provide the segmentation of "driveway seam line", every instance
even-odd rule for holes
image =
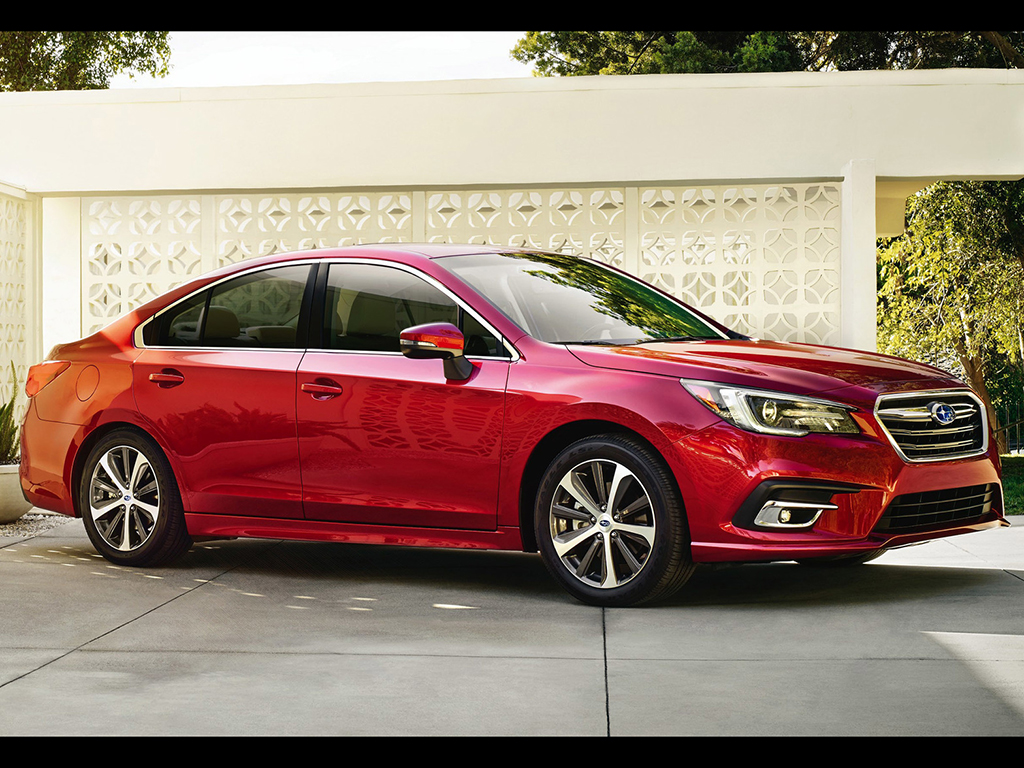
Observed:
[[[68,656],[90,644],[116,631],[186,595],[201,588],[207,584],[246,564],[249,560],[243,560],[242,562],[191,588],[186,591],[175,595],[169,599],[134,617],[69,650],[65,653],[30,670],[18,676],[0,684],[0,689],[8,685],[32,674]],[[282,541],[278,541],[274,546],[279,545]]]
[[[606,625],[606,607],[601,607],[602,623],[602,636],[604,671],[605,704],[606,724],[606,736],[610,736],[610,714],[609,691],[608,668],[607,638]]]

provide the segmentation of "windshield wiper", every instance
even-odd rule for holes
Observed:
[[[639,339],[632,343],[635,345],[659,342],[695,341],[699,341],[708,340],[708,337],[704,337],[689,335],[684,335],[682,336],[677,336],[643,339]]]
[[[607,345],[618,346],[629,342],[606,340],[573,340],[571,341],[554,341],[549,343],[556,344],[589,345]]]

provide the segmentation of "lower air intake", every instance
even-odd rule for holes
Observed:
[[[874,528],[874,532],[910,532],[959,524],[967,524],[979,521],[991,512],[994,504],[998,503],[999,491],[997,483],[901,495],[891,503]]]

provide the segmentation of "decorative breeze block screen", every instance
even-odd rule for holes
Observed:
[[[83,332],[90,333],[152,297],[212,268],[280,251],[376,242],[455,242],[486,243],[577,254],[617,266],[677,296],[733,328],[762,338],[828,344],[839,341],[839,183],[756,185],[534,188],[387,192],[302,192],[189,196],[83,198]]]
[[[5,403],[12,393],[12,384],[17,388],[21,399],[21,385],[11,381],[10,363],[14,362],[17,372],[18,382],[24,383],[28,365],[27,332],[26,277],[27,202],[0,193],[0,395]]]

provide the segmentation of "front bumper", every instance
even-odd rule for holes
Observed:
[[[997,452],[992,441],[986,454],[966,459],[914,464],[904,461],[882,435],[866,431],[859,436],[813,435],[792,438],[753,434],[721,422],[675,443],[671,461],[682,493],[690,530],[692,556],[695,562],[729,562],[785,560],[866,552],[1005,525]],[[894,509],[909,506],[907,501],[937,497],[911,495],[987,486],[990,502],[966,519],[934,520],[901,528],[879,523],[884,513],[902,497]],[[830,508],[823,509],[810,527],[791,529],[753,525],[754,516],[768,498],[764,489],[773,485],[790,486],[802,484],[836,489],[836,494],[823,494]]]

